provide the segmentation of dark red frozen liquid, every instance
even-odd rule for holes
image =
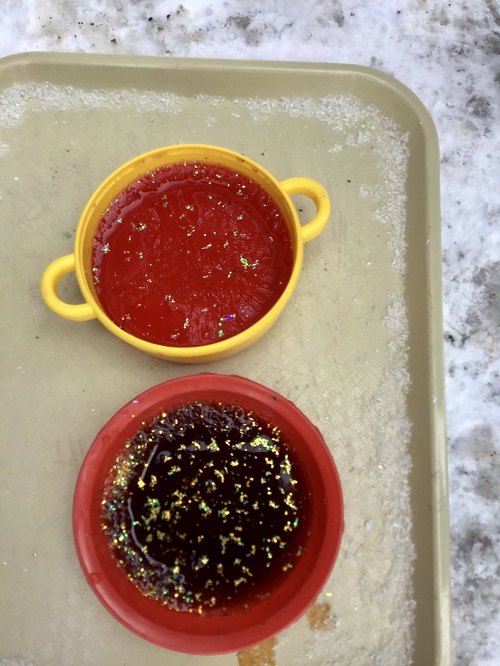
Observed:
[[[207,610],[224,610],[239,602],[243,605],[255,597],[261,598],[271,594],[276,580],[286,576],[302,553],[307,534],[310,511],[309,489],[293,448],[278,429],[254,413],[233,405],[194,402],[160,414],[125,444],[118,456],[105,485],[102,505],[102,528],[118,566],[143,595],[180,611],[201,613]]]

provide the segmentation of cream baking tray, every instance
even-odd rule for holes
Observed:
[[[372,69],[343,65],[275,63],[36,53],[9,57],[0,62],[1,343],[1,419],[0,596],[3,610],[0,631],[0,661],[9,664],[107,666],[135,664],[300,665],[443,665],[451,664],[447,476],[441,306],[441,269],[438,141],[432,120],[420,101],[400,83]],[[136,637],[115,621],[92,594],[78,565],[72,538],[71,503],[78,470],[94,437],[110,416],[132,397],[163,380],[204,370],[242,375],[265,384],[292,400],[320,428],[337,462],[344,490],[346,527],[337,566],[315,605],[296,625],[263,646],[237,655],[198,658],[166,651]],[[323,183],[332,199],[331,219],[323,235],[306,246],[300,283],[277,324],[256,345],[230,359],[198,366],[180,366],[147,356],[116,339],[95,321],[78,323],[62,320],[45,307],[38,287],[43,270],[54,258],[71,252],[80,213],[96,186],[116,167],[141,152],[172,143],[207,143],[232,148],[258,161],[280,180],[301,174]],[[82,301],[73,275],[60,284],[61,296],[72,303]],[[303,223],[312,218],[311,202],[295,197]]]

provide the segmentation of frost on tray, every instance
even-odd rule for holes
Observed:
[[[39,112],[55,110],[60,111],[68,111],[98,109],[120,110],[125,106],[130,106],[140,112],[160,111],[175,114],[180,112],[182,105],[181,97],[168,93],[160,93],[147,91],[119,90],[112,91],[104,90],[98,90],[88,91],[68,86],[61,87],[47,83],[43,84],[14,84],[0,94],[0,127],[5,128],[13,127],[23,119],[28,110],[32,112]]]
[[[346,530],[337,565],[317,603],[336,621],[310,627],[305,619],[279,637],[274,648],[278,665],[345,666],[356,664],[410,664],[414,615],[412,576],[415,551],[411,538],[411,514],[409,509],[410,427],[406,411],[406,396],[409,389],[407,323],[404,295],[406,238],[405,229],[408,137],[394,122],[353,96],[230,99],[206,95],[188,98],[166,93],[125,90],[82,90],[78,88],[29,83],[13,85],[0,93],[0,159],[8,161],[17,149],[15,142],[9,143],[10,129],[39,114],[45,114],[46,127],[59,122],[59,130],[72,111],[85,110],[86,128],[65,128],[63,137],[86,144],[86,132],[98,130],[107,137],[99,121],[112,122],[117,113],[123,128],[131,128],[130,136],[124,133],[124,152],[137,155],[159,137],[166,143],[185,143],[208,138],[258,159],[285,162],[282,177],[307,175],[328,183],[332,201],[332,218],[320,241],[310,245],[318,264],[307,258],[295,297],[298,304],[263,341],[260,350],[268,350],[268,340],[280,340],[294,379],[284,371],[276,377],[271,363],[252,366],[252,372],[265,381],[283,382],[282,388],[318,423],[337,460],[345,492]],[[336,304],[337,311],[359,317],[353,325],[342,321],[335,342],[338,356],[326,352],[318,362],[317,349],[307,336],[332,323],[326,307],[311,311],[305,295],[313,275],[327,302]],[[342,172],[346,165],[360,163],[360,154],[367,155],[375,177],[351,176]],[[139,141],[135,129],[145,114],[162,128]],[[348,354],[355,358],[344,383],[332,385],[331,378]],[[309,152],[308,173],[289,173],[291,156],[302,165],[300,150]],[[359,224],[368,239],[380,234],[376,249],[367,242],[365,254],[359,252]],[[346,220],[344,206],[348,196],[355,205],[357,218]],[[226,372],[239,372],[240,357],[219,367]],[[304,344],[297,352],[292,343],[301,333]],[[358,348],[353,349],[352,332],[361,336]],[[253,143],[239,139],[242,126]],[[339,256],[339,237],[348,256]],[[295,384],[308,390],[293,394]],[[347,189],[343,200],[339,191],[341,185]],[[382,262],[386,272],[379,279]],[[99,109],[98,120],[91,113]]]

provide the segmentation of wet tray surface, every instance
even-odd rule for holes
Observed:
[[[103,609],[86,584],[74,550],[71,526],[71,504],[76,478],[86,452],[100,428],[128,399],[163,380],[201,371],[243,375],[269,386],[289,398],[320,428],[337,462],[345,496],[345,534],[336,568],[315,605],[299,623],[259,649],[221,657],[194,657],[168,652],[168,664],[286,665],[437,664],[450,664],[448,535],[441,308],[438,147],[433,123],[419,101],[399,83],[372,70],[345,66],[43,54],[27,54],[0,61],[0,167],[2,342],[2,481],[0,590],[6,611],[0,632],[0,656],[15,663],[92,665],[165,664],[166,652],[126,631]],[[142,152],[171,143],[209,143],[237,150],[261,163],[280,180],[304,175],[323,183],[332,198],[332,217],[322,236],[306,245],[300,283],[279,321],[259,343],[232,358],[200,366],[180,366],[149,357],[114,338],[96,321],[80,323],[61,320],[46,308],[39,293],[40,274],[54,258],[71,252],[79,215],[96,186],[120,164]],[[60,293],[68,301],[81,302],[74,276],[62,282]],[[314,215],[310,202],[294,196],[303,224]]]

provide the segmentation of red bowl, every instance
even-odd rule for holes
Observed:
[[[79,561],[89,584],[105,608],[127,628],[144,639],[165,648],[191,654],[219,654],[238,651],[255,645],[278,633],[296,621],[313,603],[325,584],[337,557],[343,531],[343,504],[340,480],[332,457],[318,429],[291,402],[266,387],[241,377],[210,374],[198,374],[168,381],[146,391],[120,409],[98,434],[83,463],[76,486],[73,508],[73,531]],[[224,615],[216,613],[191,614],[175,611],[142,595],[117,566],[101,528],[101,505],[105,480],[126,440],[134,436],[142,421],[151,422],[158,413],[194,401],[217,401],[238,405],[257,414],[277,426],[295,449],[295,457],[301,465],[310,494],[310,524],[302,555],[295,566],[276,582],[272,593],[265,599],[247,599],[248,609],[235,609]]]

